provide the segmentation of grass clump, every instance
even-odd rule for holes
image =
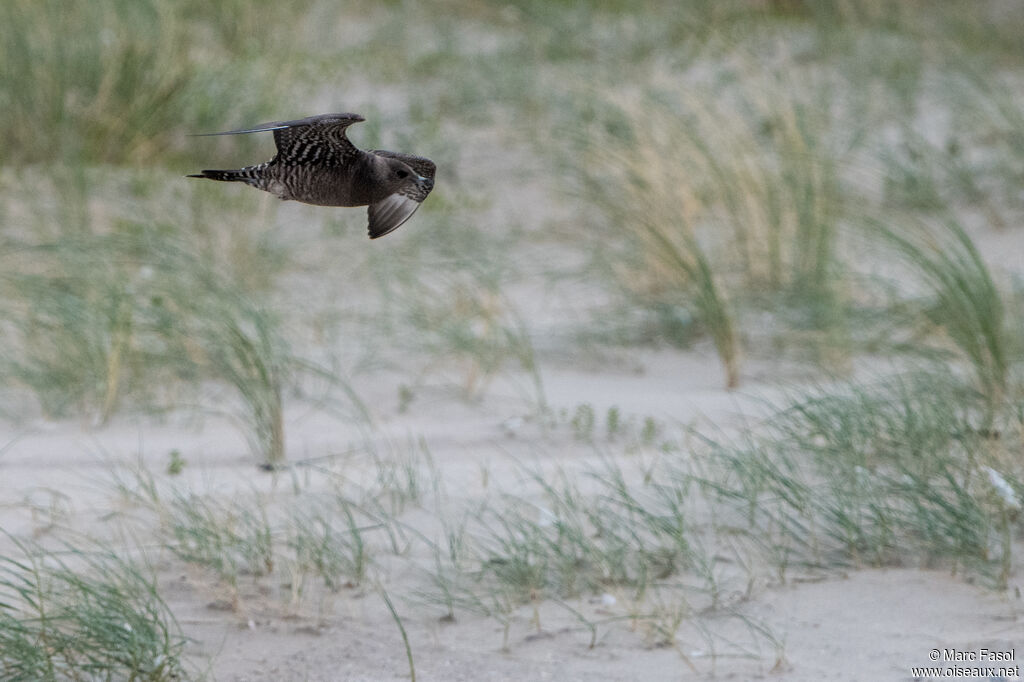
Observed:
[[[135,382],[132,370],[145,360],[145,353],[133,341],[132,330],[136,323],[134,298],[129,290],[134,274],[124,269],[102,267],[114,246],[113,240],[103,239],[90,240],[70,239],[59,243],[10,249],[7,254],[33,264],[31,269],[21,266],[7,270],[0,283],[7,292],[9,323],[14,348],[21,349],[6,368],[17,381],[33,388],[45,412],[52,416],[62,416],[70,412],[92,412],[95,421],[103,423],[111,416],[124,389]]]
[[[959,223],[950,219],[930,229],[920,224],[893,226],[877,222],[874,226],[884,241],[890,244],[910,270],[925,286],[933,302],[926,306],[926,316],[931,323],[942,329],[973,368],[977,388],[994,408],[1001,403],[1006,391],[1011,360],[1009,339],[1003,297],[969,235]]]
[[[178,559],[207,570],[231,589],[232,607],[237,607],[244,581],[253,581],[285,571],[293,605],[298,605],[318,583],[332,594],[346,588],[358,588],[371,579],[375,553],[385,549],[396,555],[405,554],[411,542],[391,506],[404,504],[406,490],[395,490],[392,486],[407,486],[417,474],[410,459],[399,463],[405,480],[397,481],[394,470],[377,453],[376,479],[364,488],[348,481],[348,477],[336,476],[325,467],[312,466],[333,485],[325,492],[301,487],[296,469],[292,469],[293,495],[253,493],[228,497],[211,492],[197,492],[182,483],[161,482],[142,462],[115,470],[114,485],[122,498],[148,513],[137,520],[159,527],[161,540]]]
[[[296,366],[278,329],[277,321],[262,307],[231,299],[227,301],[213,300],[214,309],[194,319],[199,328],[197,338],[204,340],[205,352],[200,363],[201,370],[225,381],[235,389],[245,404],[242,418],[251,449],[266,466],[277,466],[285,460],[285,436],[282,392]]]
[[[9,349],[0,373],[33,391],[45,413],[54,417],[86,413],[96,424],[106,423],[126,401],[159,411],[179,399],[182,388],[200,390],[210,380],[232,388],[237,407],[226,410],[238,417],[254,454],[264,463],[276,467],[285,457],[283,393],[302,374],[319,374],[340,386],[336,378],[295,357],[282,332],[279,316],[242,283],[224,274],[215,257],[163,226],[124,222],[110,233],[63,234],[50,240],[12,240],[1,259],[9,266],[0,278],[8,322],[0,329]],[[359,412],[359,399],[342,385]]]
[[[19,555],[0,558],[0,676],[10,681],[63,680],[87,681],[120,679],[157,681],[182,679],[186,670],[181,656],[186,642],[168,608],[160,596],[154,579],[138,566],[107,552],[88,552],[72,549],[62,553],[15,541]]]
[[[783,77],[743,64],[716,77],[726,84],[714,91],[697,83],[685,93],[652,89],[643,95],[624,95],[588,126],[578,171],[585,196],[604,214],[604,229],[599,230],[599,260],[608,260],[615,280],[634,302],[651,310],[667,307],[688,308],[710,336],[725,369],[727,387],[738,386],[741,346],[737,305],[770,297],[795,303],[809,312],[812,325],[832,341],[841,327],[842,294],[837,246],[841,208],[836,144],[828,135],[831,123],[828,104]]]
[[[89,235],[22,247],[18,254],[32,265],[6,272],[2,282],[14,313],[8,326],[15,352],[8,369],[15,379],[34,390],[45,410],[55,417],[71,412],[92,413],[96,422],[105,423],[118,408],[124,395],[159,400],[152,393],[154,385],[208,378],[221,379],[236,389],[247,409],[242,413],[255,451],[267,462],[278,462],[285,456],[281,396],[290,358],[271,315],[214,272],[212,266],[168,234],[145,228],[116,235]]]
[[[507,495],[499,502],[467,515],[456,529],[449,528],[444,542],[435,546],[434,570],[428,572],[430,586],[418,595],[422,601],[443,606],[449,620],[460,610],[496,619],[504,627],[506,647],[509,630],[520,607],[532,611],[531,622],[541,631],[543,614],[552,603],[572,614],[596,638],[596,623],[567,602],[596,594],[615,603],[610,594],[629,596],[622,608],[632,605],[623,617],[658,629],[667,616],[657,603],[668,600],[679,617],[671,631],[677,631],[684,617],[689,623],[729,611],[734,604],[725,587],[732,578],[723,575],[715,561],[708,538],[687,507],[689,482],[679,478],[662,485],[637,480],[609,461],[605,467],[589,471],[581,480],[566,473],[535,472],[527,477],[539,495]],[[614,617],[597,617],[597,621],[614,622]]]
[[[363,535],[364,530],[357,522],[353,505],[341,497],[332,501],[338,504],[317,505],[309,509],[296,509],[290,514],[287,544],[294,557],[294,562],[299,574],[292,581],[301,580],[301,575],[307,572],[319,577],[329,590],[336,591],[344,587],[355,587],[364,581],[371,563],[370,551]]]
[[[174,541],[170,546],[173,552],[185,561],[213,569],[219,577],[234,585],[239,575],[266,575],[274,570],[272,532],[265,507],[261,505],[224,504],[208,497],[185,494],[177,491],[165,510],[165,522]]]
[[[739,447],[715,446],[709,460],[715,472],[699,478],[714,500],[735,511],[734,523],[746,528],[753,540],[772,557],[782,576],[793,563],[822,567],[833,565],[943,565],[988,575],[1004,585],[1011,546],[1007,539],[1008,524],[1016,524],[1006,512],[1020,505],[1019,492],[1001,498],[995,493],[989,470],[996,472],[1008,491],[1020,491],[1021,472],[1011,453],[1020,447],[1020,421],[1006,405],[993,423],[985,398],[953,378],[927,371],[888,379],[873,385],[853,385],[846,391],[806,397],[773,417],[770,432]]]
[[[7,113],[7,124],[0,133],[0,158],[7,164],[64,161],[91,163],[147,163],[179,153],[181,134],[217,129],[226,124],[265,119],[272,100],[277,98],[295,60],[289,45],[301,44],[286,27],[312,3],[289,2],[286,9],[277,3],[223,3],[213,7],[197,2],[168,4],[153,0],[103,0],[72,6],[53,0],[12,0],[0,6],[0,58],[6,66],[0,76],[0,104]],[[271,41],[274,37],[277,53],[273,69],[263,68],[262,53]],[[249,96],[243,84],[256,78],[265,85],[257,91],[277,95]],[[232,104],[228,109],[219,104],[229,99]],[[260,27],[273,26],[273,33]]]
[[[646,305],[693,306],[700,320],[709,331],[725,370],[727,387],[736,387],[739,382],[739,344],[734,311],[727,301],[720,276],[715,273],[707,247],[698,240],[699,202],[689,178],[689,172],[676,156],[666,157],[664,149],[677,149],[677,138],[685,136],[673,115],[663,110],[653,117],[638,107],[623,112],[626,128],[622,135],[609,134],[593,136],[588,160],[584,164],[584,183],[588,196],[607,214],[610,230],[627,243],[633,255],[628,269],[620,268],[614,273],[618,282]]]
[[[9,114],[0,145],[5,161],[36,161],[65,157],[83,157],[101,161],[136,160],[161,151],[168,145],[168,132],[181,121],[187,87],[194,69],[185,53],[185,28],[160,2],[104,0],[70,7],[55,1],[32,2],[13,0],[0,8],[0,48],[5,67],[0,85],[0,105]]]

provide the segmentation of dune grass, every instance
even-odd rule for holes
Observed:
[[[949,374],[941,363],[926,364],[912,372],[805,392],[780,400],[777,412],[728,441],[697,433],[660,451],[649,466],[607,454],[601,466],[570,471],[524,468],[524,478],[514,492],[501,492],[462,514],[446,511],[443,536],[432,546],[433,558],[415,600],[444,610],[446,620],[473,613],[499,622],[507,648],[511,630],[527,621],[540,631],[554,604],[571,614],[593,638],[598,628],[614,627],[617,612],[649,632],[653,642],[673,643],[682,631],[713,632],[730,618],[746,625],[750,639],[743,642],[709,634],[711,647],[771,647],[781,657],[782,646],[769,628],[744,616],[741,604],[765,584],[783,584],[797,577],[867,566],[924,566],[982,578],[993,587],[1005,588],[1013,563],[1014,543],[1020,529],[1024,472],[1013,454],[1021,447],[1021,422],[1014,401],[1002,400],[993,414],[990,399],[970,382]],[[622,604],[595,615],[581,600]],[[612,439],[594,443],[602,450],[623,448]]]
[[[627,244],[634,257],[627,266],[619,265],[613,272],[620,284],[649,306],[657,304],[684,305],[691,301],[700,322],[709,330],[725,370],[727,387],[736,387],[739,382],[739,344],[734,313],[725,296],[720,276],[712,266],[708,248],[699,241],[697,232],[702,202],[690,181],[691,171],[674,156],[662,153],[667,149],[678,149],[680,139],[685,136],[673,114],[663,111],[658,114],[638,105],[623,113],[628,131],[622,135],[598,134],[588,136],[583,182],[588,197],[608,215],[609,226],[616,240]]]
[[[567,618],[590,633],[592,646],[599,633],[624,620],[651,634],[653,646],[676,645],[681,632],[705,631],[713,645],[735,656],[773,640],[769,630],[736,610],[736,596],[750,577],[724,570],[714,553],[730,554],[737,549],[709,534],[698,505],[692,505],[691,482],[680,478],[666,482],[645,480],[631,465],[624,466],[609,456],[602,466],[584,472],[544,471],[524,466],[525,487],[487,500],[480,509],[443,512],[444,536],[434,544],[432,565],[423,567],[425,582],[413,595],[416,602],[443,608],[448,621],[469,613],[492,618],[502,626],[504,648],[508,648],[511,629],[525,620],[537,632],[544,632],[545,618]],[[731,618],[744,623],[748,638],[740,642],[711,632]],[[585,602],[604,604],[597,612]]]
[[[156,1],[103,0],[70,8],[57,1],[33,2],[14,0],[0,7],[0,52],[6,67],[0,77],[0,103],[8,113],[8,125],[0,135],[2,159],[8,163],[29,163],[65,160],[92,163],[150,164],[154,158],[181,155],[181,134],[215,129],[244,120],[264,120],[275,99],[268,93],[285,89],[295,59],[276,60],[273,68],[264,68],[261,51],[273,44],[278,55],[304,48],[283,19],[308,9],[312,3],[293,1],[286,8],[279,3],[223,3],[216,6],[193,2],[170,5]],[[249,87],[252,80],[261,80],[264,88]],[[231,102],[229,107],[211,105],[215,102]]]
[[[169,545],[177,556],[187,562],[210,568],[221,578],[233,586],[237,584],[239,575],[264,575],[274,570],[274,560],[272,546],[272,533],[265,506],[257,502],[251,505],[224,503],[211,497],[191,495],[178,491],[169,502],[165,511],[168,529],[174,540]]]
[[[294,606],[340,590],[376,585],[402,635],[413,676],[411,640],[392,600],[412,594],[453,621],[468,613],[498,622],[506,649],[514,627],[542,630],[553,612],[596,640],[608,627],[632,627],[649,647],[706,642],[708,651],[740,656],[779,639],[741,608],[758,586],[852,566],[937,566],[1007,585],[1020,532],[1021,468],[1018,312],[956,217],[966,206],[1014,230],[1021,165],[1021,113],[1006,73],[1020,66],[1020,37],[967,2],[710,2],[486,3],[452,0],[458,20],[402,4],[367,9],[356,28],[332,2],[98,2],[74,8],[13,0],[0,8],[0,102],[11,118],[3,132],[0,219],[0,384],[27,388],[53,419],[82,415],[101,425],[130,410],[158,411],[197,402],[237,417],[258,459],[294,483],[294,494],[196,492],[179,477],[166,489],[151,473],[128,485],[172,556],[223,583],[285,584]],[[739,385],[744,354],[753,352],[751,310],[781,319],[783,342],[810,329],[840,374],[852,352],[850,307],[861,294],[843,232],[884,214],[867,232],[925,292],[895,296],[905,315],[884,324],[948,354],[919,372],[800,395],[733,441],[697,435],[672,440],[655,421],[581,403],[557,422],[602,454],[601,465],[555,472],[525,467],[520,485],[442,508],[438,469],[432,492],[422,479],[428,445],[362,448],[370,478],[356,483],[355,467],[306,464],[337,488],[304,489],[287,463],[284,409],[302,375],[330,381],[361,426],[371,427],[361,401],[341,377],[303,358],[293,309],[318,304],[288,288],[295,280],[370,304],[346,320],[345,335],[314,349],[330,363],[361,343],[402,369],[403,408],[413,409],[424,376],[454,374],[462,397],[483,401],[489,384],[510,367],[528,376],[527,399],[546,408],[539,337],[519,264],[548,249],[569,263],[588,252],[607,267],[586,285],[615,288],[627,307],[708,335],[721,359],[726,387]],[[360,140],[437,155],[442,180],[409,231],[356,252],[336,227],[350,222],[300,210],[279,212],[251,194],[173,184],[177,164],[191,155],[180,135],[307,113],[286,107],[342,107],[379,98]],[[0,563],[0,671],[6,679],[174,679],[183,644],[150,578],[115,557],[71,551],[67,560],[32,550]],[[516,155],[533,139],[546,155],[541,183],[557,186],[566,167],[581,181],[569,236],[495,214],[487,194],[516,190]],[[391,580],[409,562],[423,582],[409,587]],[[571,132],[554,145],[544,129],[568,118]],[[260,141],[217,141],[234,154]],[[804,328],[788,327],[783,309],[797,309]]]
[[[79,166],[80,176],[69,192],[50,202],[32,198],[28,211],[8,222],[1,260],[4,270],[0,276],[5,322],[0,330],[7,352],[0,359],[0,377],[30,390],[49,417],[85,416],[100,426],[128,405],[135,411],[162,411],[188,404],[234,417],[261,463],[275,466],[285,459],[284,394],[312,376],[340,393],[337,410],[357,420],[366,419],[366,412],[341,371],[332,371],[295,353],[279,309],[270,301],[276,280],[288,267],[288,255],[257,228],[274,216],[258,206],[226,210],[216,197],[199,191],[181,206],[170,205],[167,198],[140,179],[139,193],[98,209],[89,202],[95,191],[110,189],[111,180]],[[228,386],[232,397],[209,397],[211,386]],[[168,219],[155,216],[163,209],[173,214]],[[21,187],[32,183],[29,176],[17,180]]]
[[[934,369],[804,397],[771,418],[772,427],[738,445],[716,444],[708,461],[711,474],[697,477],[714,498],[737,514],[729,523],[745,530],[783,572],[790,566],[935,565],[984,575],[1004,586],[1012,545],[1007,539],[1008,511],[1020,506],[1020,469],[1010,453],[1019,446],[1020,426],[1011,404],[1003,404],[994,423],[987,398],[954,378]],[[1007,497],[998,496],[991,471],[1006,482]]]
[[[134,224],[118,234],[69,236],[51,242],[22,244],[6,253],[14,266],[1,279],[7,297],[9,342],[21,350],[7,367],[8,374],[33,390],[46,411],[55,417],[76,412],[90,414],[97,423],[106,423],[127,396],[161,408],[158,387],[212,378],[232,385],[245,406],[241,414],[255,452],[264,462],[278,462],[285,456],[281,394],[297,364],[277,329],[277,319],[231,281],[220,276],[213,265],[169,232]]]
[[[738,386],[742,331],[736,301],[789,300],[806,309],[813,327],[841,336],[843,310],[842,263],[837,253],[841,206],[835,152],[826,142],[827,106],[823,101],[801,99],[789,81],[740,70],[743,83],[725,104],[714,92],[697,85],[682,96],[677,92],[658,92],[614,106],[604,120],[587,128],[581,170],[585,196],[608,216],[596,247],[606,251],[610,238],[615,246],[612,274],[636,304],[652,309],[666,305],[689,307],[712,339],[725,370],[727,387]]]
[[[330,599],[321,590],[333,595],[345,588],[356,589],[379,578],[376,555],[404,555],[414,537],[397,519],[407,505],[411,505],[410,491],[423,489],[424,466],[429,466],[429,457],[413,444],[407,449],[397,446],[387,451],[358,452],[370,463],[358,477],[352,472],[336,471],[328,461],[321,466],[307,463],[302,473],[293,465],[274,474],[291,480],[287,490],[266,492],[251,490],[226,495],[212,489],[198,489],[177,476],[174,480],[154,472],[142,461],[113,467],[112,483],[120,498],[130,505],[119,518],[146,532],[158,531],[157,541],[183,562],[200,568],[230,590],[232,608],[241,608],[243,588],[268,576],[284,576],[291,607],[298,608],[319,600],[319,608],[326,609]]]
[[[160,596],[156,581],[145,566],[139,566],[108,551],[92,551],[70,548],[65,551],[48,550],[30,543],[14,541],[18,554],[0,559],[0,672],[5,680],[24,682],[39,680],[178,680],[189,671],[181,657],[186,641],[172,614]]]
[[[2,147],[6,161],[33,161],[64,157],[83,157],[104,161],[135,159],[163,150],[168,144],[167,133],[180,122],[191,70],[188,60],[182,58],[185,27],[168,16],[159,3],[102,1],[69,9],[56,2],[16,2],[5,3],[2,10],[4,74],[0,98],[12,124],[5,128]]]
[[[900,224],[898,228],[877,221],[874,226],[927,288],[933,302],[926,305],[925,314],[932,323],[942,329],[974,370],[977,389],[994,409],[1002,403],[1006,390],[1011,362],[1004,296],[996,287],[991,273],[964,227],[952,219],[930,226]]]

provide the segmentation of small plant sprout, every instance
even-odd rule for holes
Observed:
[[[175,476],[181,474],[184,469],[186,463],[179,449],[172,449],[169,454],[169,459],[166,471],[167,471],[168,475]]]

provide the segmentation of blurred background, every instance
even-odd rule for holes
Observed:
[[[206,380],[235,384],[256,421],[265,420],[280,394],[304,365],[353,371],[400,358],[419,383],[436,369],[472,398],[508,365],[536,374],[537,352],[562,361],[601,346],[665,344],[682,348],[707,339],[721,361],[725,386],[742,384],[742,357],[792,355],[841,374],[863,353],[920,351],[924,308],[910,303],[936,285],[935,259],[969,259],[976,230],[994,231],[990,255],[1000,265],[1018,262],[1017,235],[1024,148],[1019,82],[1024,14],[1015,2],[730,1],[673,3],[561,2],[445,2],[432,10],[407,3],[174,3],[101,1],[74,8],[55,2],[3,4],[3,225],[4,387],[27,389],[47,416],[85,414],[101,422],[126,405],[158,410],[180,399],[179,392]],[[438,189],[410,229],[380,244],[363,244],[360,213],[285,206],[243,189],[182,180],[200,167],[240,167],[272,156],[270,135],[196,140],[186,135],[349,109],[368,118],[352,134],[362,148],[390,148],[432,157],[440,165]],[[1004,386],[1008,349],[969,349],[967,332],[949,334],[973,362],[986,391]],[[539,374],[526,389],[543,404]]]
[[[274,465],[328,454],[344,440],[365,444],[387,433],[425,435],[443,461],[445,443],[492,429],[540,451],[600,445],[601,453],[682,452],[679,425],[706,409],[715,428],[739,428],[715,409],[742,397],[832,387],[785,413],[798,416],[754,455],[738,446],[700,471],[716,494],[756,506],[763,491],[786,491],[794,480],[829,482],[832,497],[770,498],[801,511],[772,516],[768,535],[801,536],[806,518],[818,519],[842,562],[891,563],[951,556],[1005,587],[1012,578],[1011,539],[1019,537],[1024,323],[1024,5],[1015,0],[743,0],[337,2],[326,0],[91,0],[4,0],[0,9],[0,411],[11,441],[47,423],[95,434],[120,425],[225,417],[240,430],[252,463]],[[196,138],[189,135],[346,110],[366,117],[348,132],[355,145],[427,156],[438,164],[437,186],[413,219],[384,240],[366,240],[364,209],[328,209],[284,202],[246,187],[185,179],[186,172],[257,164],[275,153],[271,134]],[[565,591],[543,577],[518,604]],[[784,566],[799,542],[763,560]],[[328,415],[329,427],[307,420],[310,412]],[[677,394],[700,407],[674,409]],[[808,455],[791,467],[781,452]],[[336,440],[320,448],[317,428]]]

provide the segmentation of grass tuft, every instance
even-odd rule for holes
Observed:
[[[1010,364],[1009,341],[1005,322],[1006,314],[1002,295],[969,235],[956,220],[948,220],[929,229],[923,225],[901,225],[897,227],[876,222],[874,227],[885,241],[892,245],[902,259],[928,288],[935,301],[927,310],[927,315],[932,323],[942,328],[973,367],[977,388],[993,406],[999,405],[1006,393]]]
[[[847,391],[808,396],[772,417],[769,432],[739,446],[715,445],[708,460],[711,471],[697,477],[713,499],[734,514],[728,523],[742,528],[778,568],[781,578],[790,566],[873,565],[942,565],[993,577],[998,584],[1005,584],[1005,566],[1012,548],[1007,540],[1007,505],[995,496],[988,471],[996,469],[1009,490],[1018,490],[1022,472],[1010,453],[1019,448],[1020,430],[1014,413],[1005,406],[993,421],[988,400],[951,377],[933,372],[920,372],[867,385],[853,384]]]
[[[81,681],[121,679],[160,681],[182,679],[186,671],[181,656],[186,642],[168,608],[160,596],[154,579],[139,567],[108,552],[89,552],[73,549],[60,553],[14,540],[19,555],[0,558],[0,676],[13,682],[62,679]]]

